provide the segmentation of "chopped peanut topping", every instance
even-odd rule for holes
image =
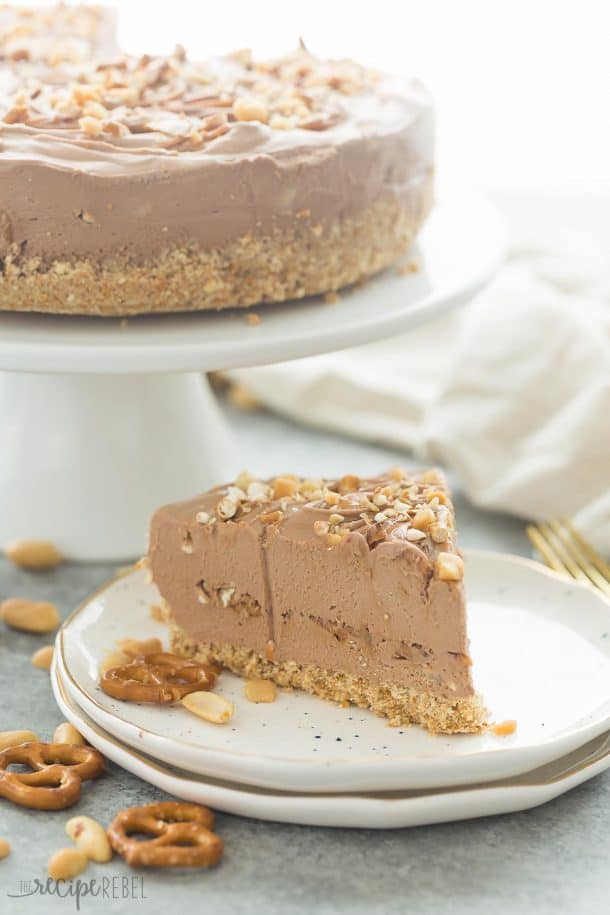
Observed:
[[[273,487],[273,492],[274,498],[279,499],[285,497],[292,497],[297,490],[297,481],[283,477],[279,477],[274,480]]]
[[[261,481],[255,480],[249,484],[247,490],[247,498],[249,501],[257,503],[269,500],[272,492],[271,487]]]
[[[261,521],[265,524],[274,524],[278,523],[282,520],[283,512],[278,510],[272,512],[262,513],[260,516]]]
[[[448,538],[448,528],[440,524],[433,524],[430,528],[430,535],[433,541],[438,544],[446,542]]]
[[[80,118],[78,124],[82,132],[89,137],[97,137],[102,133],[103,127],[102,121],[96,118],[89,116]]]
[[[434,512],[429,508],[428,508],[417,511],[412,521],[413,527],[422,530],[428,530],[435,521],[435,517]]]
[[[233,104],[233,113],[237,121],[259,121],[263,123],[267,122],[269,118],[269,113],[267,107],[259,100],[252,98],[237,98]]]
[[[422,481],[426,483],[430,483],[437,484],[442,482],[442,475],[437,469],[433,468],[428,470],[427,470],[422,473]]]
[[[328,533],[326,536],[326,542],[327,546],[331,547],[335,547],[341,542],[343,538],[342,538],[341,534],[337,533]]]
[[[348,60],[318,60],[302,48],[280,59],[256,62],[250,52],[202,63],[189,62],[182,48],[167,57],[125,55],[108,61],[78,59],[77,71],[72,49],[59,45],[56,53],[45,55],[46,64],[53,67],[53,80],[35,80],[28,66],[16,62],[30,60],[30,47],[6,30],[0,37],[0,57],[12,61],[13,77],[0,108],[0,120],[10,124],[22,122],[38,130],[60,129],[78,132],[91,142],[117,142],[125,136],[147,134],[147,141],[173,153],[192,154],[244,123],[266,124],[266,129],[327,131],[347,116],[342,102],[346,96],[377,91],[378,74]],[[312,229],[321,230],[317,223]]]
[[[366,538],[369,548],[388,540],[407,540],[428,555],[435,565],[437,577],[446,580],[460,580],[463,576],[463,563],[455,551],[453,536],[453,512],[442,478],[436,471],[421,473],[395,468],[386,475],[370,481],[349,473],[335,481],[318,478],[300,478],[292,474],[284,473],[270,481],[257,478],[247,471],[242,471],[233,483],[224,488],[215,509],[203,510],[196,513],[195,520],[204,524],[233,519],[242,522],[259,505],[262,511],[251,516],[267,524],[275,524],[288,517],[302,504],[316,509],[317,514],[312,517],[312,534],[323,539],[328,548],[336,547],[351,531],[357,531]]]
[[[221,499],[215,508],[220,518],[224,520],[228,520],[236,514],[237,510],[237,503],[228,498]]]
[[[447,497],[446,493],[441,490],[430,490],[425,495],[426,501],[429,503],[436,499],[440,504],[447,505]]]
[[[235,485],[243,490],[247,490],[250,483],[254,481],[254,477],[246,470],[242,470],[235,480]]]
[[[320,479],[305,479],[301,484],[300,491],[305,494],[310,494],[317,491],[322,489],[323,485],[323,481]]]
[[[417,542],[426,539],[426,534],[424,531],[414,528],[410,528],[406,534],[406,539],[411,542]]]
[[[338,482],[337,486],[339,493],[343,493],[357,490],[360,484],[360,480],[358,476],[352,474],[348,474],[341,478]]]
[[[462,558],[454,553],[440,552],[436,558],[435,567],[435,574],[438,579],[448,581],[459,581],[463,579],[464,573],[464,564]]]
[[[390,478],[394,480],[399,481],[403,480],[407,475],[404,469],[397,467],[393,467],[389,472]]]

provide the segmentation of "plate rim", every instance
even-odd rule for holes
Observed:
[[[77,682],[65,660],[64,635],[72,621],[103,593],[122,579],[142,570],[133,565],[104,583],[91,594],[67,617],[57,635],[58,654],[62,659],[66,678],[88,706],[96,708],[108,728],[107,719],[120,721],[122,739],[127,742],[126,731],[141,741],[143,733],[155,745],[173,743],[203,755],[213,768],[218,763],[247,761],[254,766],[271,768],[277,774],[278,770],[289,770],[294,774],[303,769],[309,775],[333,769],[349,770],[351,777],[356,779],[358,775],[371,782],[375,776],[367,777],[365,770],[373,770],[374,775],[391,773],[395,767],[410,762],[415,766],[431,762],[438,771],[446,774],[448,769],[458,770],[462,767],[474,764],[480,768],[493,759],[496,763],[501,757],[507,764],[511,760],[512,774],[532,768],[555,756],[561,755],[597,736],[610,726],[610,714],[601,714],[602,706],[594,719],[564,733],[557,734],[541,742],[514,747],[499,746],[495,748],[462,753],[457,757],[445,757],[426,754],[402,754],[389,757],[359,756],[343,760],[315,761],[308,757],[287,758],[246,751],[206,747],[192,741],[176,740],[137,725],[113,711],[106,709]],[[568,578],[529,558],[495,551],[467,549],[465,555],[479,561],[489,558],[502,562],[523,567],[578,590],[584,588],[589,597],[593,596],[608,608],[610,617],[610,601],[592,587]],[[472,781],[472,776],[463,778],[456,772],[452,783]],[[260,776],[253,776],[250,783],[262,785]],[[440,775],[435,775],[431,784],[441,784]],[[215,775],[208,765],[208,774]]]
[[[376,790],[340,791],[296,791],[258,786],[188,771],[142,752],[111,733],[101,724],[90,717],[87,713],[69,693],[63,681],[65,672],[60,661],[55,657],[52,663],[52,673],[64,703],[77,709],[79,714],[85,716],[85,724],[130,755],[152,767],[186,781],[194,780],[209,783],[209,779],[223,783],[217,787],[235,787],[248,793],[254,788],[257,793],[296,797],[300,796],[307,797],[313,796],[321,798],[354,796],[390,800],[397,794],[410,794],[416,792],[420,794],[456,793],[461,791],[510,787],[541,787],[553,784],[591,764],[587,760],[576,768],[571,768],[567,775],[563,774],[547,779],[530,782],[520,780],[552,763],[578,752],[594,741],[605,738],[607,748],[603,755],[610,757],[610,728],[564,756],[560,756],[543,765],[521,773],[492,781],[476,782],[452,785],[445,785],[440,788],[411,788]],[[595,762],[601,750],[595,753]]]
[[[151,768],[162,778],[174,779],[187,785],[197,783],[216,792],[216,797],[202,801],[230,813],[255,817],[266,820],[362,829],[363,823],[331,822],[320,823],[315,821],[315,805],[340,807],[334,814],[334,818],[354,812],[352,807],[360,803],[369,818],[372,805],[380,816],[391,810],[404,816],[398,822],[396,816],[392,822],[366,822],[366,828],[400,828],[424,824],[427,820],[419,817],[416,822],[405,822],[405,817],[414,805],[464,799],[492,799],[495,792],[507,797],[525,792],[525,804],[522,799],[512,809],[475,811],[469,816],[430,817],[429,822],[442,822],[530,809],[545,803],[569,791],[610,768],[610,730],[604,735],[605,739],[598,748],[586,755],[579,764],[575,764],[554,778],[531,782],[519,782],[520,776],[511,777],[506,785],[500,782],[480,783],[419,791],[417,796],[405,796],[413,793],[407,789],[389,792],[293,792],[260,788],[253,792],[247,784],[229,782],[221,785],[212,785],[202,776],[169,769],[161,762],[143,755],[108,732],[98,723],[91,720],[72,698],[67,696],[56,659],[51,668],[51,684],[57,703],[67,718],[74,716],[72,723],[91,731],[104,742],[112,744],[118,753],[133,759],[148,772]],[[256,797],[259,801],[262,793],[264,800],[277,802],[288,801],[305,805],[313,812],[313,819],[285,812],[280,820],[275,810],[268,813],[240,812],[226,808],[228,804]],[[115,758],[115,764],[148,781],[147,777]],[[153,782],[155,786],[171,793],[171,787]]]

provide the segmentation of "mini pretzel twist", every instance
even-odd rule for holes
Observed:
[[[127,665],[111,668],[104,672],[100,680],[100,685],[104,692],[113,697],[125,701],[165,704],[177,701],[189,693],[200,690],[208,690],[213,686],[215,678],[214,668],[165,652],[159,652],[137,657]]]
[[[103,673],[100,682],[101,689],[112,697],[125,701],[165,704],[177,701],[189,693],[200,690],[208,690],[213,686],[215,678],[214,668],[165,652],[158,652],[138,657],[124,666],[111,668]]]
[[[48,810],[66,809],[80,799],[82,781],[98,777],[104,769],[104,758],[95,748],[82,745],[56,744],[29,742],[3,750],[0,754],[0,795],[18,805],[35,809]],[[33,771],[26,773],[8,771],[8,767],[14,763],[28,765]]]
[[[108,836],[115,851],[122,855],[130,866],[179,867],[211,867],[218,863],[223,855],[224,843],[212,830],[214,819],[212,812],[206,808],[196,804],[173,802],[160,802],[140,807],[128,808],[118,813],[108,829]],[[130,837],[136,833],[154,836],[147,840],[140,840]]]

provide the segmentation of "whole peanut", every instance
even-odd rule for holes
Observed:
[[[40,669],[49,670],[51,666],[53,658],[54,646],[52,645],[45,645],[33,653],[31,660],[32,665]]]
[[[5,547],[5,556],[16,565],[22,568],[34,571],[51,569],[61,564],[65,559],[52,542],[40,540],[17,540]]]
[[[105,829],[95,820],[87,816],[82,815],[74,817],[67,821],[65,829],[67,834],[75,843],[78,849],[84,853],[88,859],[101,863],[109,861],[112,856],[112,850]]]
[[[12,747],[28,742],[38,742],[40,737],[30,730],[12,730],[8,731],[0,732],[0,751]]]
[[[53,743],[58,743],[76,745],[74,744],[80,745],[85,744],[85,740],[75,727],[70,722],[63,722],[58,725],[54,732],[53,739]]]
[[[60,622],[60,617],[56,606],[49,602],[38,602],[20,598],[9,598],[0,605],[0,618],[10,627],[23,631],[35,633],[44,633],[52,631],[57,628]]]
[[[76,848],[67,847],[59,850],[52,856],[48,863],[48,873],[51,878],[55,880],[66,880],[71,879],[79,874],[87,867],[88,859],[84,852]]]

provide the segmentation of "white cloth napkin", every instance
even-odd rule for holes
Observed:
[[[410,450],[423,462],[442,463],[453,470],[469,498],[481,507],[506,511],[530,520],[570,515],[597,547],[610,556],[610,243],[568,232],[553,237],[521,238],[512,245],[509,258],[493,283],[464,308],[410,333],[385,341],[338,353],[230,373],[231,379],[249,388],[263,404],[301,422]]]

